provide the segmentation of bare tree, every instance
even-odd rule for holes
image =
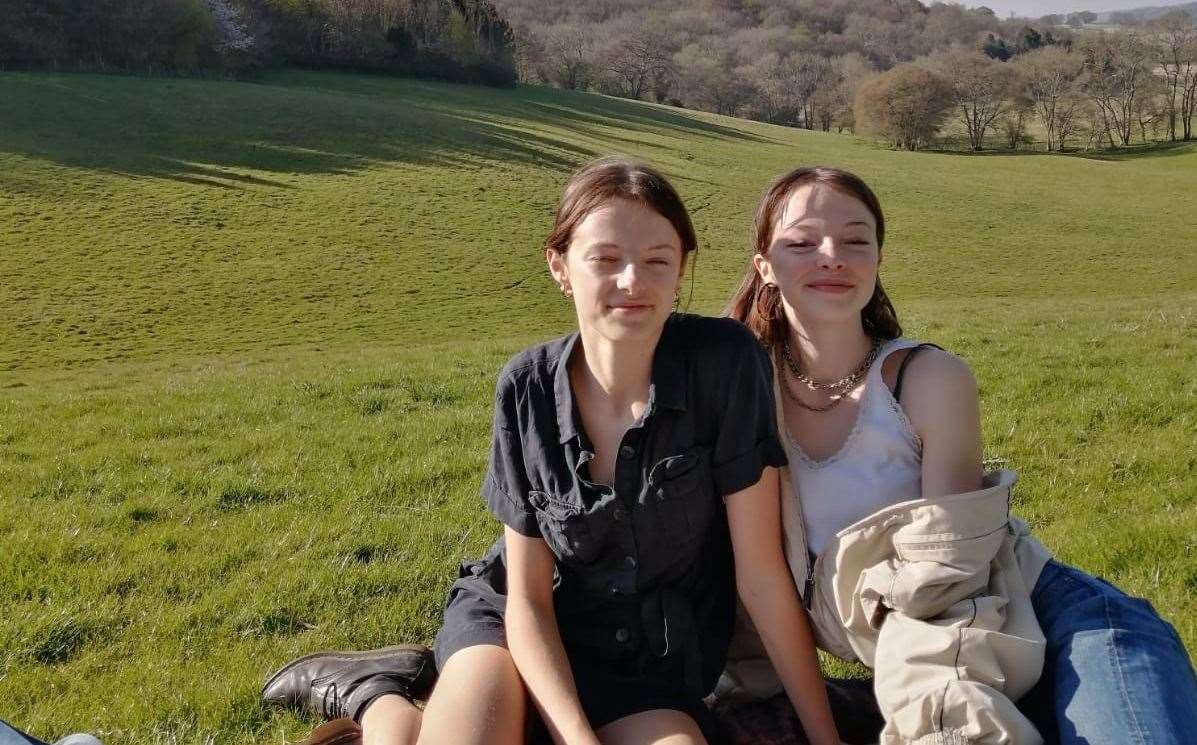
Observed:
[[[1086,76],[1083,88],[1096,106],[1104,124],[1106,138],[1111,148],[1119,144],[1129,146],[1135,120],[1139,97],[1146,78],[1152,74],[1149,49],[1141,34],[1136,31],[1121,31],[1090,36],[1082,45],[1081,52],[1085,59]]]
[[[831,125],[836,127],[838,131],[855,131],[855,123],[853,106],[857,92],[866,80],[876,74],[876,70],[862,54],[852,52],[847,54],[835,57],[831,61],[835,82],[831,87],[828,102],[833,108],[831,115]]]
[[[541,51],[540,62],[537,70],[539,77],[566,89],[585,89],[589,86],[595,62],[595,48],[591,34],[578,25],[567,23],[559,23],[536,32]]]
[[[1062,120],[1066,118],[1069,130],[1073,125],[1078,98],[1075,94],[1085,59],[1058,47],[1053,46],[1039,49],[1019,56],[1015,61],[1016,68],[1020,73],[1027,94],[1035,104],[1046,134],[1045,148],[1049,151],[1062,147],[1067,137],[1060,132]]]
[[[1004,136],[1006,145],[1011,149],[1015,149],[1028,140],[1027,133],[1027,126],[1035,113],[1035,103],[1028,96],[1017,93],[1010,98],[995,125]]]
[[[1159,18],[1149,27],[1150,41],[1154,61],[1162,72],[1166,88],[1165,99],[1169,139],[1175,141],[1178,137],[1178,122],[1183,129],[1183,139],[1188,140],[1192,134],[1191,122],[1194,108],[1194,94],[1197,90],[1197,27],[1190,16],[1182,11],[1174,11]]]
[[[1005,109],[1013,87],[1016,76],[1012,68],[1005,63],[996,61],[977,51],[954,50],[935,56],[929,63],[950,83],[957,116],[964,126],[971,148],[975,151],[983,150],[985,134]]]
[[[736,65],[735,49],[726,40],[715,37],[708,37],[682,48],[674,57],[678,81],[679,95],[686,106],[728,115],[737,115],[756,93],[754,86],[746,76],[743,68]]]
[[[671,70],[674,49],[672,41],[667,35],[653,28],[639,28],[614,42],[607,50],[605,56],[605,66],[624,94],[630,98],[639,99],[654,82],[659,80]]]

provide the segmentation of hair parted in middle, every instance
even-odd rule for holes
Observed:
[[[678,234],[684,258],[697,249],[697,239],[687,210],[673,186],[659,171],[642,162],[618,157],[604,157],[589,162],[571,176],[564,189],[555,213],[553,228],[545,242],[545,248],[562,255],[566,253],[574,231],[588,215],[614,200],[621,199],[641,204],[667,219]]]
[[[875,219],[878,250],[883,246],[885,235],[884,217],[879,201],[873,191],[856,175],[838,168],[824,166],[798,167],[775,180],[766,192],[757,208],[753,229],[753,254],[767,254],[788,199],[795,190],[809,184],[823,184],[863,203]],[[779,289],[774,285],[766,284],[755,267],[750,256],[747,269],[741,284],[724,310],[725,314],[745,324],[771,352],[776,354],[785,342],[788,331]],[[886,340],[901,337],[902,331],[895,310],[878,277],[873,294],[860,313],[864,332],[872,338]]]

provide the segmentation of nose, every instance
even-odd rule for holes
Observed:
[[[617,276],[617,287],[621,290],[630,294],[634,292],[637,288],[641,279],[639,271],[636,266],[635,262],[630,261],[626,262]]]
[[[839,243],[829,236],[823,239],[819,246],[817,254],[819,268],[832,269],[843,269],[844,263],[840,254],[840,247]]]

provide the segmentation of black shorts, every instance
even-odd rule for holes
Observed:
[[[695,719],[710,744],[721,742],[715,720],[703,701],[687,694],[680,670],[675,671],[665,668],[656,673],[622,671],[605,660],[574,650],[570,655],[570,663],[580,703],[592,727],[596,729],[632,714],[661,709],[680,711]],[[478,645],[492,645],[507,648],[504,623],[505,595],[505,575],[501,561],[490,558],[463,564],[459,576],[450,589],[441,627],[434,642],[434,652],[438,668],[442,670],[452,655],[463,649]],[[530,743],[550,743],[548,733],[534,710],[530,708]]]

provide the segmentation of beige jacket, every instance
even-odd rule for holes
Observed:
[[[1043,666],[1044,639],[1030,603],[1030,593],[1050,553],[1028,533],[1025,523],[1009,515],[1008,505],[1016,474],[1005,470],[987,474],[981,490],[957,495],[908,501],[885,508],[842,530],[810,567],[800,502],[787,469],[781,469],[782,513],[787,561],[810,615],[818,646],[842,659],[859,660],[874,670],[876,695],[886,722],[882,744],[1041,744],[1040,735],[1012,704],[1037,682]],[[754,628],[742,611],[727,668],[716,694],[722,698],[771,696],[782,690]]]

